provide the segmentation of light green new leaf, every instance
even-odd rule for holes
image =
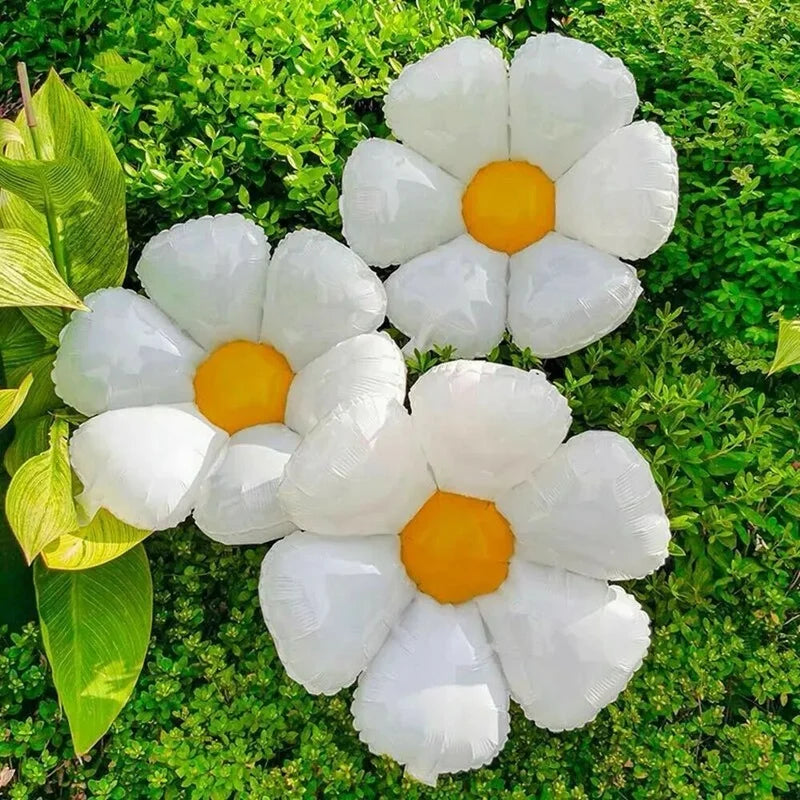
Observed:
[[[15,421],[15,434],[13,440],[6,450],[3,457],[3,465],[8,474],[12,476],[30,459],[48,449],[49,441],[49,432],[53,418],[49,415],[23,420],[19,419]]]
[[[800,319],[794,320],[781,319],[779,323],[778,340],[774,360],[768,373],[770,375],[791,366],[800,364]]]
[[[141,544],[125,554],[101,566],[79,571],[50,570],[38,559],[34,567],[34,580],[43,641],[60,701],[66,713],[76,754],[85,754],[106,732],[129,698],[141,671],[149,642],[152,620],[152,583],[146,554]]]
[[[44,212],[48,200],[57,213],[62,213],[84,197],[88,184],[88,174],[82,163],[73,157],[67,157],[52,161],[22,160],[11,159],[0,155],[0,187],[24,199],[38,211]]]
[[[7,143],[23,143],[23,138],[19,130],[11,120],[3,118],[0,118],[0,154],[2,153]]]
[[[38,124],[38,137],[41,143],[41,158],[46,161],[62,161],[74,159],[81,163],[86,173],[86,186],[82,197],[59,216],[61,238],[65,249],[68,283],[81,297],[99,288],[121,284],[127,265],[128,246],[125,216],[125,191],[124,176],[107,134],[87,106],[51,71],[47,79],[32,98]],[[0,195],[0,227],[25,229],[47,245],[49,238],[45,217],[22,198],[4,191]],[[5,154],[11,159],[32,160],[35,156],[29,131],[21,113],[15,124],[25,143],[8,143]]]
[[[69,534],[63,535],[42,550],[42,557],[49,568],[64,570],[79,570],[99,566],[120,556],[134,547],[150,535],[151,531],[139,529],[122,522],[102,507],[88,524]]]
[[[25,462],[15,473],[10,483],[6,497],[6,516],[28,562],[32,561],[45,546],[62,535],[75,531],[79,526],[72,490],[72,477],[67,447],[68,425],[65,420],[55,420],[50,430],[50,446],[47,450]]]
[[[6,426],[14,416],[22,405],[34,380],[33,375],[28,373],[17,388],[5,389],[0,389],[0,429]]]
[[[19,229],[0,229],[0,306],[10,307],[27,306],[58,306],[79,309],[85,308],[80,299],[62,279],[56,270],[50,251],[34,235]]]
[[[141,78],[145,70],[145,64],[135,59],[125,60],[118,51],[112,49],[102,52],[95,57],[93,63],[103,74],[105,82],[118,89],[128,89]]]

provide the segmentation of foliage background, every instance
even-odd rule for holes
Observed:
[[[142,243],[160,228],[190,216],[241,209],[262,224],[272,240],[303,224],[338,233],[337,189],[345,157],[365,135],[386,135],[379,98],[402,65],[456,36],[480,31],[509,51],[532,30],[563,29],[623,58],[636,76],[646,118],[657,120],[674,139],[680,160],[682,197],[678,223],[669,243],[640,267],[647,295],[623,329],[581,353],[543,365],[571,399],[577,430],[606,426],[630,437],[652,462],[666,498],[675,538],[674,557],[656,576],[628,585],[655,620],[652,652],[622,697],[586,729],[557,736],[537,729],[514,710],[510,743],[488,769],[440,780],[435,791],[404,781],[398,765],[369,755],[351,728],[348,691],[333,698],[312,698],[285,676],[260,618],[255,587],[265,546],[230,550],[210,542],[190,524],[148,539],[156,592],[154,635],[143,675],[131,702],[91,758],[76,762],[34,625],[0,635],[0,793],[13,798],[458,798],[792,798],[800,794],[800,657],[798,646],[800,563],[800,409],[797,371],[763,377],[775,340],[772,312],[800,313],[797,221],[800,210],[800,58],[800,7],[791,0],[628,0],[534,3],[437,0],[236,0],[7,0],[0,9],[0,99],[6,113],[14,111],[13,65],[23,58],[35,76],[54,64],[108,126],[127,174],[133,262]],[[519,354],[504,346],[504,361],[519,361]]]

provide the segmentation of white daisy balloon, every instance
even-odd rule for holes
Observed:
[[[71,463],[84,488],[78,502],[89,518],[101,507],[139,529],[158,530],[174,526],[193,511],[198,526],[213,539],[234,544],[265,542],[295,530],[277,501],[277,488],[289,457],[316,423],[338,404],[360,394],[401,401],[405,392],[405,365],[400,351],[387,335],[375,332],[385,318],[386,296],[378,278],[355,253],[319,231],[301,230],[286,236],[272,255],[263,231],[240,215],[231,214],[188,221],[155,236],[145,247],[136,271],[151,300],[123,288],[102,289],[84,299],[90,312],[75,312],[63,331],[53,373],[56,392],[67,403],[91,418],[75,431],[70,443]]]
[[[406,67],[390,87],[385,100],[386,121],[399,142],[371,138],[356,147],[345,166],[340,204],[344,234],[351,247],[373,266],[401,265],[386,281],[389,319],[411,339],[407,347],[426,350],[433,345],[451,344],[462,358],[484,355],[499,343],[507,326],[517,344],[543,357],[559,356],[582,348],[619,326],[630,314],[642,289],[633,268],[620,259],[641,259],[664,244],[674,226],[678,197],[678,171],[675,151],[658,124],[632,120],[638,101],[634,78],[622,62],[589,44],[555,34],[535,35],[517,50],[509,68],[498,50],[483,39],[461,38]]]
[[[363,397],[338,407],[305,438],[288,462],[279,493],[289,517],[302,529],[273,546],[263,561],[259,591],[263,613],[287,673],[312,693],[333,694],[359,678],[352,706],[355,727],[372,752],[393,756],[416,779],[433,784],[439,774],[478,768],[492,760],[505,745],[510,696],[537,725],[556,731],[583,726],[619,694],[643,659],[649,643],[649,619],[633,596],[607,581],[646,576],[665,562],[670,535],[668,521],[649,467],[627,439],[608,431],[589,431],[563,442],[572,418],[566,401],[540,372],[483,362],[458,361],[435,367],[419,379],[410,392],[411,414],[394,399]]]

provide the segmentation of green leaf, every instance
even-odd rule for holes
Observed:
[[[16,125],[10,119],[0,118],[0,155],[3,151],[7,143],[24,143],[22,135]]]
[[[16,229],[0,229],[0,306],[58,306],[79,309],[85,308],[80,299],[62,279],[56,270],[49,250],[36,237],[25,231]]]
[[[712,458],[707,463],[708,473],[713,476],[722,476],[736,474],[749,465],[753,459],[753,454],[748,452],[728,452]]]
[[[12,476],[18,471],[20,467],[30,459],[48,449],[49,441],[49,433],[53,418],[49,414],[28,420],[16,419],[14,424],[15,432],[14,438],[4,454],[3,464],[8,474]]]
[[[51,202],[56,213],[62,213],[84,197],[88,186],[88,174],[82,163],[72,156],[50,161],[24,160],[11,159],[0,155],[0,187],[24,199],[38,211],[44,212],[47,201]]]
[[[51,375],[55,358],[55,353],[50,353],[35,360],[23,368],[18,368],[8,372],[9,382],[17,383],[23,378],[26,372],[31,372],[33,377],[33,385],[17,415],[16,423],[33,418],[38,417],[55,408],[64,405],[60,398],[56,395]]]
[[[82,164],[86,174],[85,191],[81,199],[59,215],[59,228],[66,256],[68,283],[81,297],[99,288],[121,284],[127,265],[128,247],[125,214],[125,186],[123,173],[107,134],[92,113],[52,70],[47,79],[33,97],[33,104],[37,117],[42,159],[55,161],[76,160]],[[18,196],[2,191],[0,195],[0,227],[25,229],[45,244],[50,243],[45,216]],[[35,157],[30,132],[21,113],[15,123],[25,143],[8,143],[5,154],[11,159],[31,160]]]
[[[33,360],[46,353],[48,348],[47,343],[27,321],[18,308],[0,308],[0,357],[6,375],[15,368],[26,368]]]
[[[117,51],[113,49],[102,52],[95,57],[93,63],[103,74],[103,80],[110,85],[118,89],[128,89],[141,78],[145,70],[145,64],[135,59],[126,60]]]
[[[781,319],[779,323],[778,340],[774,360],[768,373],[770,375],[788,367],[800,364],[800,319],[796,320]]]
[[[72,490],[72,477],[67,447],[68,425],[65,420],[56,420],[50,430],[50,445],[48,450],[26,461],[15,473],[10,483],[6,498],[6,516],[28,562],[30,564],[42,548],[61,535],[75,531],[79,526]]]
[[[67,715],[75,751],[79,755],[85,754],[106,732],[129,698],[141,671],[149,642],[152,620],[152,584],[148,562],[143,546],[138,544],[134,549],[109,563],[86,570],[76,571],[50,570],[38,559],[34,567],[34,580],[43,641],[60,701]]]
[[[23,379],[17,388],[7,389],[0,389],[0,429],[6,426],[15,415],[22,405],[34,380],[33,374],[28,373]]]
[[[95,567],[108,562],[122,555],[134,547],[150,535],[151,531],[139,529],[122,522],[105,509],[101,508],[90,522],[69,534],[63,535],[43,549],[42,558],[50,569],[77,570]]]

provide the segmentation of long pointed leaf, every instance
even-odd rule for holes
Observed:
[[[53,207],[57,213],[62,213],[78,202],[85,196],[89,180],[87,171],[81,162],[71,156],[51,161],[19,160],[0,156],[0,187],[24,199],[38,211],[43,212],[48,201],[52,203]]]
[[[6,426],[11,420],[22,405],[33,382],[33,375],[28,373],[17,388],[7,389],[0,390],[0,429]]]
[[[10,483],[6,497],[6,517],[30,564],[42,548],[62,535],[70,533],[79,527],[72,491],[72,477],[67,445],[68,425],[65,420],[55,420],[50,431],[50,446],[48,450],[26,461],[15,473]]]
[[[34,579],[44,647],[52,669],[55,686],[67,716],[76,753],[85,754],[106,732],[129,698],[141,671],[149,642],[152,620],[152,585],[147,557],[142,546],[138,546],[109,563],[82,571],[49,570],[38,559],[34,567]]]
[[[796,320],[781,319],[779,324],[778,341],[774,359],[768,374],[773,374],[781,370],[800,363],[800,319]]]
[[[70,289],[57,272],[49,250],[34,235],[19,229],[0,229],[0,306],[58,306],[77,309],[85,308],[79,297]]]

